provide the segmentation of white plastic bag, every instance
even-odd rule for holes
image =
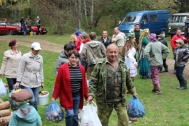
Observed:
[[[84,46],[84,43],[81,43],[79,53],[81,53]]]
[[[96,106],[94,106],[91,104],[86,104],[88,105],[84,107],[83,114],[80,115],[82,115],[81,118],[81,126],[102,126],[102,125],[97,114],[97,110]]]
[[[0,79],[0,97],[5,97],[7,93],[7,91],[3,82],[1,78]]]

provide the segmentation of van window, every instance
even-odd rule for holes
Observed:
[[[186,16],[172,15],[169,20],[171,23],[181,23],[185,22],[186,18]]]
[[[145,24],[149,23],[148,22],[147,14],[146,16],[145,14],[142,18],[142,20],[144,23]]]
[[[138,22],[139,23],[141,19],[141,16],[139,15],[132,15],[130,16],[126,16],[121,23],[121,24],[132,23],[137,23]]]
[[[157,22],[157,15],[150,15],[150,21],[153,22]]]

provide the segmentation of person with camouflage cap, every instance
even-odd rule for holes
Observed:
[[[174,51],[175,66],[176,68],[176,76],[178,80],[180,85],[176,88],[180,90],[187,89],[187,82],[184,77],[183,74],[183,70],[184,72],[185,65],[188,61],[189,55],[189,51],[187,47],[185,45],[183,40],[181,39],[177,39],[176,41],[175,39],[176,45],[176,47]]]
[[[92,71],[91,78],[89,84],[89,92],[88,94],[89,96],[87,100],[90,104],[95,96],[97,105],[99,118],[103,126],[108,126],[108,121],[113,110],[114,109],[116,110],[118,117],[118,126],[127,126],[129,125],[129,121],[126,109],[126,87],[134,97],[138,97],[134,86],[132,82],[129,74],[126,68],[126,66],[124,62],[118,58],[118,47],[114,44],[110,44],[107,48],[106,54],[106,58],[98,62],[94,68],[93,73]]]
[[[137,74],[137,69],[138,63],[136,61],[135,57],[134,57],[136,53],[135,44],[136,43],[135,40],[135,36],[134,32],[132,32],[128,34],[126,39],[126,43],[124,45],[122,49],[122,52],[124,56],[123,57],[123,61],[125,61],[125,63],[127,67],[127,68],[129,71],[132,81],[134,82],[135,77]]]

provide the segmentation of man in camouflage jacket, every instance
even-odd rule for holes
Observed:
[[[118,115],[118,126],[127,126],[129,125],[129,121],[126,109],[126,87],[134,97],[138,97],[134,86],[132,82],[128,72],[125,64],[122,60],[118,59],[118,48],[115,44],[110,44],[107,49],[106,54],[107,52],[107,57],[97,63],[92,72],[89,84],[89,97],[87,101],[90,103],[93,99],[95,96],[98,109],[98,115],[103,126],[108,126],[108,121],[114,107]]]

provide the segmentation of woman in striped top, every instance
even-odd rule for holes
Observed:
[[[86,78],[85,71],[84,67],[82,65],[78,64],[79,60],[79,53],[76,51],[74,50],[70,52],[68,56],[69,62],[59,67],[58,74],[56,78],[56,79],[52,101],[53,101],[59,97],[61,106],[65,108],[66,112],[66,126],[78,126],[78,110],[83,108],[84,98],[87,100],[88,96],[88,90],[86,82]]]

